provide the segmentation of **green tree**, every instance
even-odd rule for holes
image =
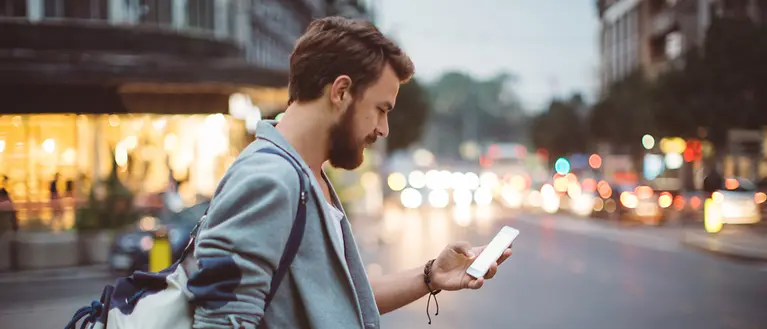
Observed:
[[[726,146],[727,132],[731,129],[758,129],[767,124],[767,67],[763,63],[767,55],[767,26],[756,24],[746,19],[732,18],[722,18],[714,21],[707,34],[705,43],[702,49],[694,49],[685,56],[683,69],[670,71],[659,78],[653,91],[654,113],[657,124],[663,134],[687,137],[700,137],[699,128],[704,128],[706,132],[705,136],[718,148]]]
[[[118,175],[118,166],[115,159],[113,150],[111,154],[112,166],[109,176],[105,180],[94,179],[94,184],[89,192],[88,198],[88,202],[85,206],[78,208],[75,221],[75,229],[82,231],[105,229],[116,229],[134,223],[138,218],[138,211],[133,207],[134,194],[128,187],[123,184]],[[101,198],[98,194],[102,194]]]
[[[477,80],[466,74],[458,72],[448,72],[430,86],[433,108],[430,118],[430,125],[440,132],[439,145],[432,146],[443,155],[457,155],[460,143],[466,141],[474,141],[480,143],[511,142],[523,142],[527,136],[527,118],[522,108],[519,98],[513,90],[512,85],[515,80],[511,75],[503,73],[486,80]]]
[[[589,132],[593,142],[611,144],[619,153],[628,153],[637,157],[641,156],[642,147],[641,139],[644,134],[655,134],[656,130],[652,107],[651,91],[652,85],[638,72],[610,87],[608,95],[594,105],[588,119]]]
[[[587,132],[584,128],[583,119],[579,114],[579,108],[584,105],[579,95],[575,95],[569,100],[562,100],[556,99],[552,100],[547,110],[535,117],[532,121],[530,132],[532,142],[535,147],[544,149],[548,151],[551,164],[558,158],[577,153],[584,153],[587,149]]]
[[[401,149],[404,149],[420,139],[430,110],[430,104],[427,92],[423,87],[416,79],[412,79],[411,81],[401,86],[397,99],[397,103],[394,111],[389,114],[389,123],[391,134],[387,139],[386,148],[388,153]]]

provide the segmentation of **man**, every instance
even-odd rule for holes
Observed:
[[[200,234],[195,254],[200,270],[190,278],[189,288],[196,300],[194,328],[379,328],[379,316],[404,306],[434,291],[443,290],[477,289],[497,272],[495,263],[485,278],[474,279],[464,272],[481,250],[463,242],[447,246],[436,259],[419,268],[369,281],[341,205],[321,167],[326,161],[337,168],[354,169],[363,162],[363,149],[389,134],[387,114],[394,108],[400,84],[409,80],[414,72],[413,63],[397,46],[387,39],[370,23],[334,17],[313,21],[298,42],[290,58],[289,106],[280,122],[261,122],[256,130],[256,140],[246,148],[230,168],[218,187]],[[268,309],[264,312],[265,300],[295,217],[299,198],[299,176],[287,160],[278,155],[256,152],[268,148],[287,153],[298,160],[312,187],[307,200],[307,224],[299,251]],[[512,253],[507,249],[499,262]]]

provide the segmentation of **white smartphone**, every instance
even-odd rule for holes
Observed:
[[[509,248],[512,243],[517,237],[521,231],[508,226],[504,226],[468,268],[466,272],[468,274],[475,278],[479,278],[484,277],[492,264],[500,258],[505,250]]]

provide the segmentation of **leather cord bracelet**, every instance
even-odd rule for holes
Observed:
[[[436,317],[439,313],[439,305],[436,296],[442,290],[433,290],[431,286],[431,282],[432,282],[431,278],[432,268],[435,259],[433,259],[428,261],[424,267],[424,282],[429,292],[429,298],[427,302],[427,307],[426,311],[429,322],[427,323],[431,324],[432,323],[429,311],[429,307],[431,302],[431,298],[434,297],[437,309],[435,315]]]

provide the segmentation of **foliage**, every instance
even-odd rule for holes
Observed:
[[[389,115],[390,134],[386,144],[387,153],[406,148],[420,139],[427,119],[430,106],[428,96],[422,85],[415,78],[401,87],[398,95],[396,107]]]
[[[637,73],[611,86],[606,97],[593,106],[589,121],[590,135],[597,141],[610,143],[621,150],[636,154],[641,145],[641,135],[648,133],[656,135],[707,138],[718,148],[726,146],[727,132],[733,129],[759,129],[767,124],[767,66],[762,63],[767,56],[767,26],[736,18],[719,18],[712,23],[702,48],[689,50],[680,61],[672,61],[670,69],[653,81],[649,81]]]
[[[759,129],[767,123],[767,67],[763,62],[767,55],[767,26],[756,24],[748,20],[735,18],[722,18],[714,21],[710,28],[703,48],[694,50],[686,56],[684,69],[668,72],[659,79],[654,94],[656,121],[665,134],[674,135],[703,137],[698,134],[699,128],[705,128],[708,137],[718,148],[725,145],[727,132],[731,129]]]
[[[132,223],[136,221],[138,217],[138,213],[133,207],[134,194],[121,181],[118,175],[118,166],[114,160],[114,154],[112,154],[112,169],[109,176],[105,180],[97,182],[92,187],[89,193],[89,199],[87,205],[78,209],[76,213],[75,228],[79,231],[106,229],[115,229]]]
[[[501,74],[486,80],[477,80],[465,74],[458,72],[448,72],[429,87],[433,106],[432,112],[429,118],[430,131],[439,138],[432,138],[437,145],[429,147],[443,155],[457,155],[459,144],[464,141],[475,141],[479,143],[500,142],[520,142],[527,138],[527,120],[518,97],[511,88],[513,77],[507,74]]]
[[[640,141],[644,134],[651,134],[655,132],[651,98],[650,94],[651,86],[647,80],[640,74],[636,73],[611,86],[608,96],[595,104],[588,118],[588,123],[591,137],[597,142],[607,141],[624,152],[635,153],[641,146]]]
[[[587,146],[587,132],[584,127],[583,123],[584,119],[579,114],[579,109],[584,105],[581,99],[578,95],[574,95],[571,99],[565,101],[556,99],[551,102],[547,110],[534,118],[532,122],[530,132],[533,145],[537,148],[545,149],[549,154],[549,161],[553,163],[557,158],[567,156],[571,154],[586,152]]]

